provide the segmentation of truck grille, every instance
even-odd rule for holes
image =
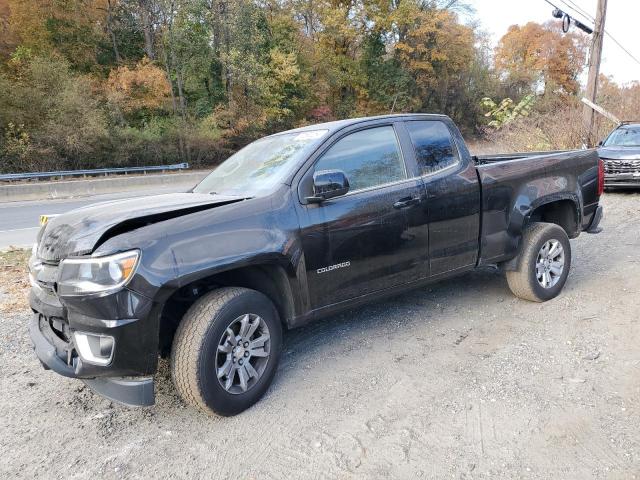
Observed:
[[[626,160],[615,160],[603,159],[606,174],[613,174],[636,173],[640,173],[640,159]]]

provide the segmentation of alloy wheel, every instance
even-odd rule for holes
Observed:
[[[270,338],[268,326],[260,316],[253,314],[245,314],[232,321],[222,335],[217,348],[216,357],[216,372],[219,383],[227,392],[234,394],[241,394],[246,392],[256,384],[265,371],[270,356]]]
[[[536,277],[539,284],[546,289],[554,287],[558,282],[563,274],[565,262],[565,252],[559,240],[552,239],[545,242],[542,246],[537,256],[536,265]]]

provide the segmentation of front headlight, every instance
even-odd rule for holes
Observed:
[[[73,258],[63,260],[60,264],[60,270],[57,291],[60,296],[67,296],[97,293],[107,293],[120,288],[130,280],[134,273],[140,256],[139,251],[136,250],[103,257]]]

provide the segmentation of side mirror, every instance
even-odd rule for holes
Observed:
[[[603,141],[602,140],[598,142],[597,146],[600,147],[603,145]]]
[[[310,203],[320,203],[328,199],[344,195],[349,191],[350,186],[347,178],[344,172],[340,170],[322,170],[314,173],[313,178],[313,196],[305,198]]]

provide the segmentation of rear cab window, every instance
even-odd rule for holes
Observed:
[[[458,164],[460,160],[457,149],[454,145],[450,131],[444,122],[433,120],[427,121],[407,121],[405,124],[414,147],[419,170],[421,176],[433,174],[452,167]]]

